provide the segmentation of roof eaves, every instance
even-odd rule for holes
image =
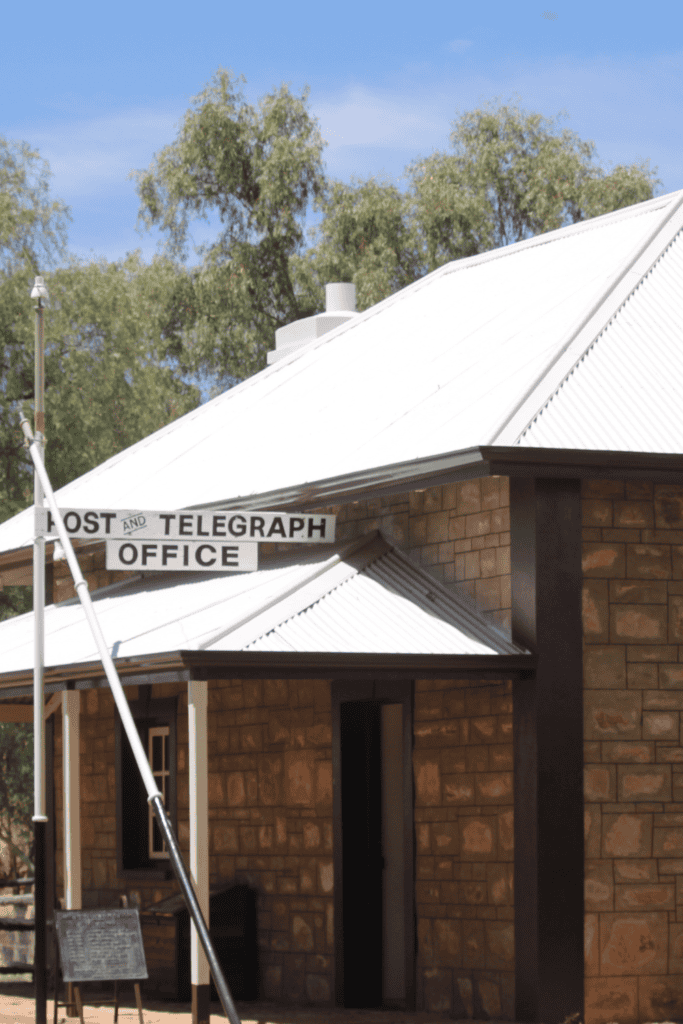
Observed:
[[[657,483],[680,483],[683,478],[683,456],[680,452],[662,453],[585,449],[559,449],[512,446],[487,446],[480,449],[492,475],[509,476],[593,479],[644,479]]]
[[[683,470],[683,454],[676,452],[666,453],[581,449],[520,447],[504,443],[472,447],[360,471],[240,498],[232,498],[193,507],[207,510],[232,509],[239,511],[270,509],[303,511],[363,500],[460,481],[490,476],[529,475],[563,477],[580,477],[627,478],[647,477],[662,482],[677,482]]]
[[[338,676],[380,679],[431,678],[469,678],[474,685],[476,680],[493,679],[503,680],[535,669],[537,657],[531,653],[499,654],[380,654],[364,652],[307,652],[249,651],[180,651],[186,665],[192,669],[192,678],[208,680],[229,678],[232,674],[241,678],[268,675],[267,678],[319,678],[321,673]]]
[[[240,511],[295,508],[301,510],[321,507],[325,505],[364,499],[375,493],[397,493],[410,490],[414,486],[431,486],[434,481],[448,482],[454,480],[459,472],[462,479],[472,479],[490,474],[479,446],[372,468],[248,496],[234,497],[188,507],[206,511],[226,509]]]
[[[537,658],[532,654],[450,655],[436,654],[414,655],[399,654],[244,651],[212,651],[178,650],[167,655],[167,664],[162,664],[158,654],[138,659],[137,670],[122,678],[123,686],[232,678],[319,678],[322,672],[329,676],[343,674],[346,679],[366,678],[387,680],[413,678],[467,678],[472,685],[492,679],[503,680],[534,670]],[[46,673],[45,692],[50,694],[66,690],[71,684],[77,689],[107,688],[108,684],[103,670],[97,662],[86,666],[72,666],[71,675]],[[32,672],[0,674],[0,701],[32,696]]]
[[[592,302],[572,327],[547,366],[521,398],[499,423],[488,442],[489,445],[515,445],[524,432],[579,362],[589,347],[650,270],[676,235],[683,227],[683,190],[673,194],[655,226],[618,267],[608,284]]]
[[[380,467],[254,495],[187,507],[210,510],[228,509],[238,511],[269,509],[302,511],[363,500],[465,480],[471,480],[488,476],[532,476],[631,479],[646,478],[662,483],[679,482],[683,474],[683,454],[676,452],[666,453],[584,449],[523,447],[497,444],[469,448]],[[0,552],[0,581],[10,586],[10,581],[2,579],[6,562],[26,564],[29,572],[32,559],[32,546]],[[105,542],[97,542],[101,548]]]

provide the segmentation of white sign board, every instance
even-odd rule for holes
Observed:
[[[233,543],[197,541],[107,540],[106,545],[106,569],[111,570],[140,571],[211,571],[234,572],[252,571],[258,569],[258,545],[254,543],[237,544]]]
[[[171,512],[130,510],[60,509],[67,533],[73,539],[106,540],[166,540],[226,542],[331,543],[335,538],[335,515],[301,513],[210,511],[182,510]],[[47,509],[36,509],[36,532],[45,535],[56,534],[56,528],[51,512]]]

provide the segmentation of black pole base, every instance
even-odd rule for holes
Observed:
[[[200,907],[194,892],[190,878],[184,864],[178,843],[160,795],[156,795],[149,800],[154,811],[165,841],[176,876],[180,884],[187,908],[194,924],[208,961],[211,974],[226,1016],[231,1024],[241,1024],[240,1018],[237,1012],[220,964],[217,957]]]
[[[35,866],[34,903],[35,929],[34,966],[35,1017],[36,1024],[47,1024],[47,911],[46,888],[46,820],[35,820],[34,825],[34,862]]]

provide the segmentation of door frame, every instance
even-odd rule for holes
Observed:
[[[345,702],[372,701],[387,704],[403,704],[403,787],[404,893],[405,975],[406,1009],[414,1011],[416,1003],[416,981],[415,977],[416,941],[415,887],[414,874],[414,806],[412,761],[413,739],[413,680],[397,681],[358,681],[338,680],[331,683],[332,730],[334,889],[335,1001],[337,1006],[344,1006],[343,906],[342,823],[340,705]]]

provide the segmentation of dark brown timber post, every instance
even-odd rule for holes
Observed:
[[[511,478],[511,518],[512,619],[514,639],[537,654],[537,670],[514,683],[514,782],[516,1021],[557,1024],[573,1013],[583,1014],[584,991],[583,912],[583,879],[584,875],[581,576],[581,521],[580,480]]]

